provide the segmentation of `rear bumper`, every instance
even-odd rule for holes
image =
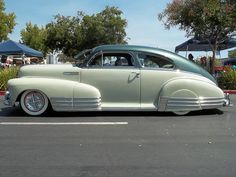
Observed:
[[[9,91],[7,91],[5,92],[4,105],[8,106],[12,106],[11,99],[11,95]]]
[[[223,106],[233,106],[233,104],[231,104],[230,97],[229,93],[225,93],[224,103]]]

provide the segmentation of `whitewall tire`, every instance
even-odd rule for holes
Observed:
[[[22,107],[23,111],[29,115],[33,116],[37,116],[41,115],[47,111],[49,104],[49,103],[48,99],[46,95],[40,91],[36,90],[26,90],[22,95],[20,101],[21,109]]]

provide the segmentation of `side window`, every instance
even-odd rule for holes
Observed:
[[[98,54],[100,55],[95,56],[95,58],[94,58],[90,61],[89,66],[94,67],[102,67],[103,65],[102,55]]]
[[[151,54],[145,53],[138,53],[138,58],[140,62],[143,67],[156,68],[161,68],[170,69],[174,68],[174,66],[173,62],[169,59],[163,56]]]
[[[134,60],[132,56],[130,54],[126,53],[104,53],[96,56],[90,61],[89,66],[92,67],[123,67],[127,67],[134,66]]]

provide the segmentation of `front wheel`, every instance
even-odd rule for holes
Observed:
[[[23,111],[29,115],[33,116],[37,116],[41,115],[47,111],[49,104],[49,102],[47,96],[43,93],[39,91],[35,90],[27,90],[29,91],[25,91],[22,95],[20,101],[21,109],[22,107]]]

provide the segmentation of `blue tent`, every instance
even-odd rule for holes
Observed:
[[[185,42],[177,46],[176,45],[175,52],[179,53],[177,52],[181,51],[212,51],[212,49],[207,40],[199,40],[195,38],[191,38]],[[231,48],[236,47],[236,39],[234,38],[229,38],[225,40],[226,41],[220,43],[218,48],[217,50],[219,51]]]
[[[24,55],[28,57],[43,57],[43,56],[42,52],[40,52],[31,48],[30,48],[25,45],[12,41],[13,40],[10,40],[0,43],[0,55]]]

